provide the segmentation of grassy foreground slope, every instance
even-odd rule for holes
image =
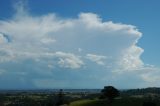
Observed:
[[[103,101],[99,100],[79,100],[81,101],[76,101],[71,103],[69,106],[103,106],[107,104]]]
[[[112,106],[142,106],[144,100],[139,98],[127,98],[125,99],[118,99],[113,102]],[[108,102],[104,100],[80,100],[78,101],[73,102],[68,106],[110,106],[106,103]],[[155,103],[157,104],[159,103]],[[158,106],[160,105],[156,105]]]

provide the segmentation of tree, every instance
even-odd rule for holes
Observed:
[[[59,106],[63,104],[64,100],[64,96],[63,89],[59,89],[61,90],[58,92],[57,99],[58,99],[56,105],[57,106]]]
[[[111,103],[113,102],[114,98],[118,97],[119,95],[119,91],[115,88],[112,86],[105,86],[104,89],[101,90],[102,96],[101,98],[106,99],[107,97],[108,102]]]
[[[145,102],[144,101],[143,106],[156,106],[156,104],[152,102]]]
[[[3,94],[0,94],[0,106],[4,106],[4,98],[5,98]]]

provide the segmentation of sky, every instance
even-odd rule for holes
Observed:
[[[111,0],[67,0],[0,0],[0,89],[33,89],[72,88],[102,88],[107,85],[112,85],[120,89],[154,87],[159,87],[160,73],[159,60],[160,48],[159,43],[160,35],[159,25],[160,13],[158,12],[160,9],[160,1],[156,0]]]

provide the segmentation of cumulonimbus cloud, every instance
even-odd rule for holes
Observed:
[[[99,15],[92,13],[80,13],[77,18],[71,18],[65,19],[57,17],[56,14],[53,13],[41,16],[33,16],[26,12],[23,6],[18,6],[19,10],[14,16],[14,17],[7,20],[0,20],[0,44],[2,44],[0,50],[0,63],[1,61],[0,69],[7,72],[4,75],[4,76],[8,77],[15,72],[15,76],[19,77],[19,79],[24,79],[17,82],[25,84],[32,83],[33,86],[40,83],[37,81],[48,80],[56,80],[62,82],[61,80],[69,82],[72,82],[73,79],[69,78],[64,79],[62,78],[56,78],[55,75],[62,77],[69,74],[72,78],[73,76],[71,72],[57,71],[58,70],[79,70],[80,72],[72,72],[74,73],[74,78],[75,76],[79,77],[76,82],[73,82],[73,85],[78,82],[82,81],[83,77],[87,79],[86,71],[82,70],[88,70],[92,69],[94,73],[90,72],[90,78],[94,81],[92,74],[99,73],[96,71],[97,67],[102,67],[102,71],[110,79],[115,72],[130,72],[144,68],[144,64],[140,57],[143,52],[142,48],[137,46],[138,41],[142,35],[135,26],[119,23],[115,23],[111,21],[103,21]],[[99,78],[99,83],[102,76],[98,75],[95,78]],[[8,68],[11,64],[11,66],[14,64],[16,68],[12,67]],[[93,61],[97,65],[91,65]],[[147,78],[143,74],[141,78]],[[19,74],[16,73],[23,73],[23,77]],[[4,34],[6,34],[8,38],[5,38]],[[7,39],[10,39],[10,42],[7,42]],[[85,73],[80,77],[81,73]],[[35,76],[31,75],[31,74],[35,73]],[[57,86],[53,84],[53,87]],[[2,72],[0,75],[3,76]],[[104,82],[101,83],[104,84]]]

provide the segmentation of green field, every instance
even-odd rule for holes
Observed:
[[[81,100],[73,102],[68,106],[103,106],[107,104],[103,101],[99,100]]]
[[[112,104],[112,106],[142,106],[142,105],[145,100],[142,98],[125,98],[121,99],[116,99]],[[100,100],[96,99],[98,100],[81,100],[70,103],[70,105],[68,106],[110,106],[107,102],[106,100]],[[158,101],[154,101],[155,104],[156,102],[157,106],[160,106],[160,102]]]

